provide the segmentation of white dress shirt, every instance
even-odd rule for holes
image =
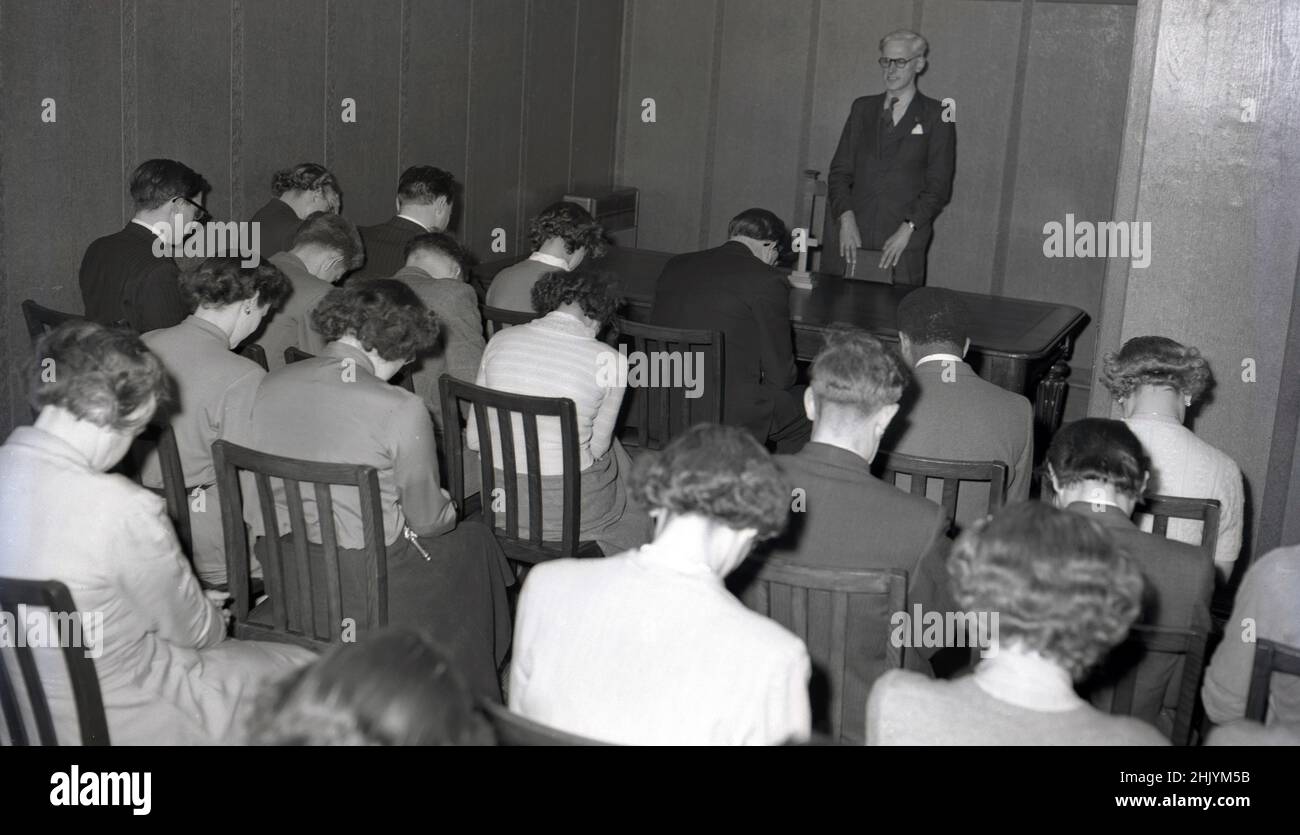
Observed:
[[[432,229],[418,220],[410,216],[398,212],[397,217],[405,219],[419,226],[424,229],[426,233],[434,231]]]

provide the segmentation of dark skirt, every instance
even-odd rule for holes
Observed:
[[[431,556],[427,559],[403,537],[387,548],[388,624],[417,628],[443,650],[476,696],[501,702],[501,691],[497,671],[508,653],[512,631],[506,588],[515,581],[502,551],[487,527],[477,522],[462,522],[452,531],[437,537],[419,537],[420,544]],[[339,559],[344,618],[352,618],[357,627],[356,640],[365,636],[365,552],[342,548]],[[328,612],[322,547],[313,543],[309,547],[313,607],[321,623]],[[255,547],[264,567],[268,595],[275,595],[279,580],[261,539]],[[290,536],[280,537],[286,582],[295,583],[295,554]],[[250,620],[270,622],[270,598],[250,613]],[[290,624],[302,622],[293,600],[288,611]]]

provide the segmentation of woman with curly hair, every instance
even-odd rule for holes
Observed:
[[[328,342],[321,355],[291,364],[266,376],[255,397],[249,447],[265,452],[308,461],[373,466],[378,471],[384,542],[387,548],[389,622],[422,628],[451,653],[453,661],[478,696],[501,700],[497,670],[509,646],[510,626],[505,588],[508,565],[492,534],[480,523],[457,523],[456,510],[439,482],[434,427],[421,398],[387,382],[399,369],[437,343],[438,321],[409,286],[391,279],[355,280],[329,292],[312,314],[313,325]],[[340,546],[344,614],[364,623],[364,536],[358,490],[333,490],[334,525]],[[323,560],[317,508],[312,490],[301,492],[312,560]],[[281,482],[274,480],[273,487],[280,536],[290,534],[287,500]],[[246,486],[245,515],[256,536],[264,533],[260,510]],[[292,546],[281,548],[285,560],[295,559]],[[264,562],[266,549],[259,541],[256,553]],[[318,611],[327,610],[322,597]]]
[[[973,673],[954,680],[932,680],[914,672],[894,670],[878,678],[866,706],[868,745],[1165,745],[1169,742],[1153,727],[1133,718],[1104,715],[1077,695],[1073,685],[1126,636],[1140,609],[1144,581],[1138,567],[1096,524],[1077,515],[1036,502],[1017,504],[972,525],[957,541],[948,562],[955,597],[963,612],[990,618],[993,644]]]
[[[1122,409],[1124,421],[1143,444],[1151,465],[1148,493],[1200,499],[1217,499],[1220,503],[1220,521],[1214,560],[1223,581],[1229,578],[1241,547],[1244,497],[1241,469],[1228,455],[1198,437],[1184,425],[1187,410],[1202,398],[1212,381],[1208,363],[1197,350],[1164,337],[1148,336],[1129,339],[1118,353],[1106,354],[1102,382]],[[1173,539],[1195,545],[1200,544],[1203,526],[1201,522],[1174,519],[1169,522],[1167,535]],[[1137,518],[1145,531],[1152,530],[1152,517],[1143,513]]]
[[[486,296],[487,306],[528,313],[533,310],[531,290],[541,277],[553,271],[572,272],[587,258],[601,258],[605,252],[604,229],[585,209],[573,202],[561,201],[548,206],[531,221],[529,235],[533,251],[530,257],[499,272],[492,280]]]
[[[773,744],[806,740],[810,733],[809,656],[802,642],[778,624],[746,608],[724,587],[724,578],[741,564],[756,543],[776,535],[785,525],[791,490],[764,448],[742,428],[700,424],[671,442],[665,450],[640,461],[632,486],[656,519],[655,541],[631,552],[600,560],[561,560],[539,564],[529,575],[520,600],[510,690],[510,708],[541,723],[590,738],[625,744]]]
[[[264,693],[250,722],[249,743],[261,745],[402,746],[493,745],[494,735],[486,719],[479,713],[463,681],[444,654],[425,637],[408,628],[393,627],[357,643],[338,644],[316,662],[286,677]]]
[[[303,220],[317,212],[340,213],[341,191],[336,176],[322,165],[306,162],[276,172],[272,177],[271,188],[273,197],[254,214],[250,221],[259,224],[259,251],[265,256],[289,251],[296,232]]]
[[[650,537],[650,522],[643,509],[628,501],[626,479],[631,467],[630,458],[613,434],[626,389],[628,358],[596,337],[613,318],[619,304],[607,274],[584,269],[570,273],[552,273],[539,280],[532,289],[533,307],[542,317],[527,324],[501,330],[487,343],[477,375],[476,384],[509,393],[572,400],[576,406],[581,484],[581,540],[595,540],[607,555],[643,545]],[[562,477],[564,469],[559,421],[542,420],[538,428],[543,494],[543,540],[558,541],[561,537]],[[527,536],[527,483],[521,473],[518,492],[521,536]],[[527,462],[522,420],[515,420],[516,465],[522,471]],[[497,425],[491,426],[493,460],[498,466],[502,460]],[[478,451],[480,442],[475,423],[470,421],[466,445]]]
[[[226,586],[226,568],[220,506],[211,446],[219,438],[241,443],[249,423],[253,398],[265,372],[258,364],[231,351],[255,331],[271,309],[281,307],[293,288],[280,269],[264,261],[255,268],[242,267],[238,258],[211,258],[180,278],[181,296],[192,313],[178,325],[145,333],[142,340],[163,363],[176,389],[176,408],[166,412],[177,441],[189,502],[194,566],[200,582],[209,588]],[[141,477],[144,485],[158,489],[163,483],[156,453],[146,461]]]
[[[42,337],[28,373],[30,404],[40,412],[34,425],[15,429],[0,449],[0,577],[59,581],[67,586],[87,627],[80,633],[86,654],[93,659],[112,744],[123,745],[202,744],[238,741],[256,689],[315,656],[307,650],[284,644],[226,639],[226,617],[201,589],[178,542],[161,498],[119,475],[108,474],[167,397],[166,370],[136,334],[83,321],[66,323]],[[34,650],[60,744],[79,744],[78,712],[67,684],[66,664],[58,648]]]

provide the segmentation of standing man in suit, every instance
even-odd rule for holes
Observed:
[[[532,287],[542,275],[556,271],[571,272],[588,257],[600,258],[605,252],[604,230],[583,207],[573,202],[561,201],[548,206],[531,223],[529,232],[533,251],[529,258],[504,269],[493,278],[486,295],[486,306],[521,312],[533,312],[531,297]]]
[[[1047,453],[1047,473],[1053,487],[1057,506],[1089,518],[1107,530],[1112,539],[1137,561],[1146,583],[1140,624],[1198,630],[1206,634],[1212,627],[1209,608],[1215,582],[1215,570],[1212,558],[1196,547],[1141,530],[1131,517],[1146,488],[1149,476],[1147,457],[1139,440],[1123,421],[1090,417],[1065,426],[1054,437]],[[1139,662],[1132,714],[1153,724],[1167,734],[1171,732],[1176,693],[1181,667],[1174,656],[1154,653]]]
[[[156,255],[155,248],[169,254],[181,247],[175,231],[193,222],[201,223],[209,217],[201,202],[211,187],[204,177],[182,163],[168,159],[151,159],[138,166],[131,177],[130,190],[136,213],[124,229],[93,241],[85,251],[78,275],[86,318],[107,326],[124,321],[139,333],[179,324],[190,312],[181,298],[178,280],[180,269],[170,254]]]
[[[271,254],[286,252],[291,248],[295,234],[304,219],[317,212],[339,213],[341,202],[341,190],[333,173],[321,165],[313,163],[301,163],[296,166],[275,172],[271,183],[273,197],[254,214],[250,221],[260,224],[259,239],[262,253]]]
[[[960,296],[952,290],[925,287],[911,291],[899,304],[897,311],[901,353],[914,370],[914,386],[905,398],[903,412],[882,445],[884,449],[914,456],[960,461],[1000,461],[1008,465],[1007,503],[1021,502],[1028,498],[1033,462],[1033,410],[1027,398],[981,379],[964,360],[970,346],[969,313]],[[987,514],[988,484],[963,482],[959,491],[955,522],[962,526]],[[932,486],[937,497],[940,485],[936,479]]]
[[[932,222],[950,198],[955,167],[955,125],[944,117],[942,103],[918,92],[915,78],[926,68],[928,44],[922,36],[907,29],[887,34],[880,43],[884,93],[855,99],[828,173],[828,225],[836,224],[839,235],[838,254],[853,267],[858,247],[884,251],[879,267],[894,269],[894,283],[920,285],[925,283],[926,251],[932,235]]]
[[[675,328],[723,331],[725,359],[723,405],[723,423],[747,428],[760,442],[771,441],[778,452],[795,452],[807,442],[812,428],[802,409],[804,386],[797,386],[788,287],[784,275],[773,267],[787,228],[771,211],[754,207],[735,216],[728,227],[729,242],[713,249],[675,256],[665,266],[657,282],[651,315],[652,324]]]
[[[404,171],[399,180],[396,201],[396,215],[385,223],[360,227],[360,233],[365,246],[366,263],[357,276],[363,278],[387,278],[405,266],[405,248],[411,239],[422,234],[445,231],[451,220],[457,183],[451,173],[432,166],[412,166]]]

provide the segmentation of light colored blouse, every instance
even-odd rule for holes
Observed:
[[[1200,438],[1172,417],[1152,415],[1127,418],[1125,422],[1141,442],[1150,461],[1151,475],[1147,492],[1176,497],[1218,499],[1221,505],[1219,530],[1214,561],[1227,575],[1238,556],[1242,541],[1244,495],[1240,468],[1230,457]],[[1197,521],[1170,519],[1167,532],[1168,538],[1194,545],[1200,545],[1203,525]],[[1137,520],[1144,531],[1151,532],[1153,521],[1149,514],[1139,514]]]
[[[617,418],[626,389],[628,361],[624,355],[591,336],[583,322],[569,314],[555,310],[538,320],[499,331],[487,344],[476,380],[478,385],[510,393],[542,397],[562,397],[572,399],[576,407],[580,468],[585,471],[609,451]],[[541,475],[562,475],[563,469],[561,437],[557,419],[539,418],[538,427]],[[515,441],[517,471],[524,472],[526,464],[523,419],[516,416],[512,429]],[[496,412],[489,415],[495,465],[500,468],[501,461]],[[467,444],[471,450],[479,450],[478,428],[472,418],[467,428]]]

